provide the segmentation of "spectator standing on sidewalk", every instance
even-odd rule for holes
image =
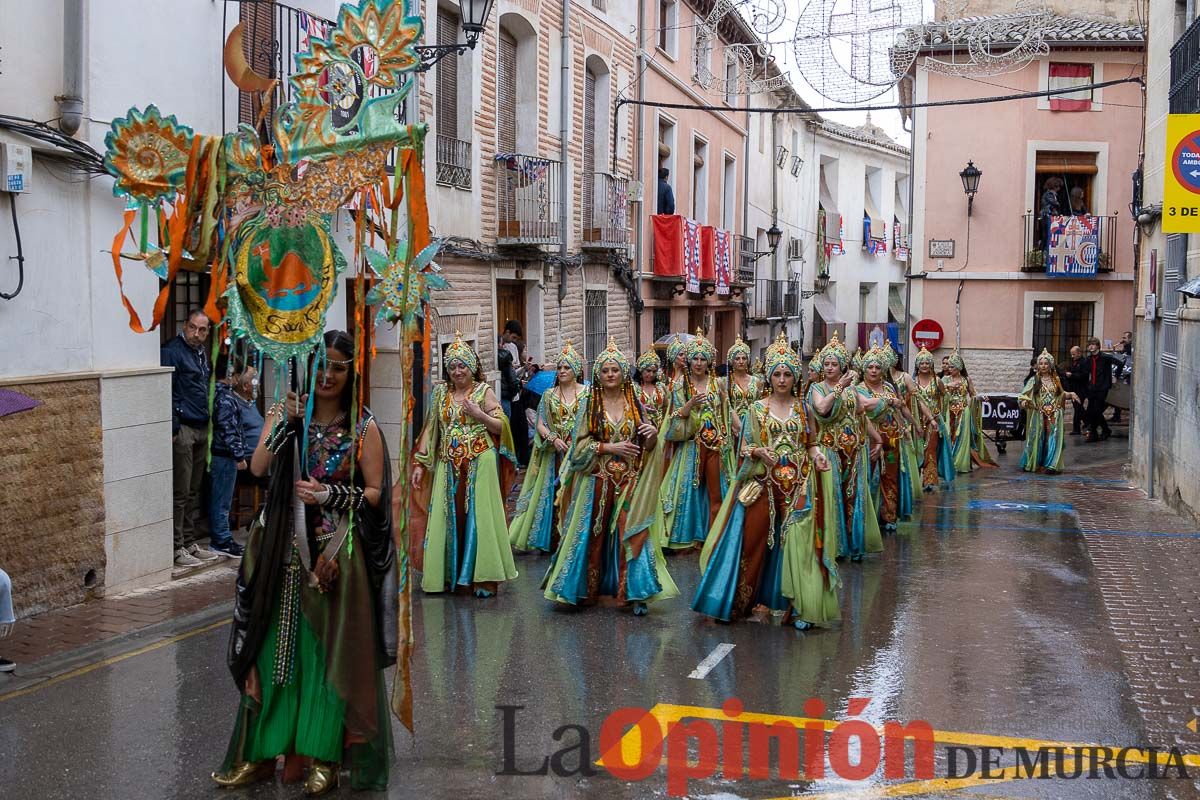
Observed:
[[[201,562],[215,560],[220,557],[202,548],[198,542],[198,526],[206,458],[207,432],[209,418],[207,393],[211,367],[204,348],[211,328],[209,318],[198,308],[189,313],[183,331],[161,349],[161,365],[175,368],[172,377],[172,432],[175,567],[197,567]]]
[[[261,433],[264,425],[264,418],[256,404],[259,381],[257,371],[254,366],[246,365],[240,374],[235,375],[235,380],[232,385],[234,396],[238,403],[241,416],[243,440],[252,448],[261,437]]]
[[[7,573],[0,569],[0,639],[6,638],[11,632],[15,619],[13,611],[11,581]],[[0,672],[13,672],[15,668],[15,663],[0,656]]]
[[[1101,351],[1101,345],[1098,338],[1092,337],[1087,340],[1087,356],[1084,360],[1084,371],[1086,379],[1087,407],[1087,433],[1088,441],[1095,441],[1110,438],[1111,430],[1103,415],[1106,405],[1106,399],[1113,382],[1113,369],[1116,362],[1111,356]]]
[[[241,404],[232,387],[240,383],[244,367],[237,365],[230,376],[217,381],[214,398],[210,471],[211,481],[209,497],[210,539],[209,550],[234,558],[241,558],[243,548],[233,539],[229,526],[229,515],[238,473],[247,469],[253,446],[245,439]],[[227,356],[218,361],[217,374],[224,374],[228,370]]]
[[[1082,399],[1087,395],[1087,377],[1085,373],[1085,362],[1081,348],[1073,345],[1070,350],[1070,359],[1063,373],[1063,383],[1066,390],[1075,394],[1078,399],[1072,399],[1074,412],[1072,430],[1070,435],[1080,435],[1085,417],[1085,409]]]

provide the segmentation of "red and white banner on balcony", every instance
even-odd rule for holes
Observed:
[[[700,276],[702,265],[701,226],[694,220],[683,218],[683,255],[685,286],[686,291],[694,293],[700,293]]]
[[[826,258],[836,255],[844,255],[845,251],[843,242],[845,237],[843,221],[841,215],[837,215],[837,237],[835,241],[830,235],[832,226],[830,219],[826,218],[826,240],[824,245]]]
[[[729,295],[730,287],[732,268],[731,245],[731,236],[728,231],[716,230],[714,236],[714,254],[716,291],[717,295]]]
[[[1049,63],[1048,68],[1048,89],[1053,90],[1065,89],[1078,86],[1087,86],[1093,82],[1093,65],[1077,63]],[[1051,96],[1049,100],[1050,111],[1090,111],[1092,106],[1092,89],[1085,89],[1080,91]]]
[[[893,226],[893,234],[894,256],[898,261],[907,263],[909,257],[909,249],[905,241],[902,224],[899,220],[895,220]]]

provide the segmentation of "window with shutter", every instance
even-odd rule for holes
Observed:
[[[437,82],[436,121],[437,131],[440,135],[456,139],[460,138],[458,128],[458,56],[452,55],[438,62]],[[454,11],[439,7],[437,14],[437,44],[442,45],[453,45],[457,43],[459,24],[458,16]]]
[[[503,153],[511,153],[517,150],[517,41],[511,34],[502,29],[499,38],[497,80],[497,151]]]
[[[247,63],[258,74],[276,78],[279,74],[275,61],[277,8],[273,0],[263,2],[239,3],[239,21],[244,25],[243,48]],[[262,98],[254,93],[239,92],[238,122],[251,125],[256,124],[262,105]]]
[[[585,229],[593,228],[594,188],[596,119],[597,115],[596,102],[596,89],[597,77],[590,69],[585,71],[584,98],[584,108],[582,178],[583,183],[582,208]]]

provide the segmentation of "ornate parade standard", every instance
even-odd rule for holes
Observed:
[[[445,287],[432,260],[438,248],[430,243],[422,160],[426,126],[401,124],[400,107],[413,85],[410,73],[420,65],[421,17],[405,15],[403,0],[363,0],[341,6],[338,21],[325,38],[309,37],[307,50],[295,54],[288,101],[266,116],[277,81],[254,74],[241,54],[241,26],[231,32],[225,51],[226,72],[241,90],[261,94],[263,111],[256,126],[242,124],[235,134],[201,135],[150,105],[114,121],[106,140],[105,168],[115,177],[114,195],[128,199],[123,223],[111,249],[121,297],[135,332],[153,330],[162,320],[178,270],[212,271],[211,291],[204,309],[215,325],[226,322],[228,341],[273,360],[277,370],[276,391],[287,389],[284,369],[292,369],[308,388],[324,358],[322,339],[327,313],[348,264],[330,229],[335,212],[348,203],[356,204],[353,268],[356,274],[355,381],[373,350],[371,318],[364,307],[377,306],[377,319],[401,324],[400,351],[408,362],[415,341],[428,346],[428,334],[418,323],[431,289]],[[391,703],[396,715],[412,729],[411,691],[407,667],[411,646],[408,567],[403,547],[400,554],[400,668]],[[122,257],[142,261],[164,281],[147,327],[123,291]],[[399,540],[404,541],[409,505],[398,501],[395,520]],[[398,473],[406,476],[410,458],[409,435],[402,436]],[[139,214],[141,218],[136,253],[121,252]],[[362,382],[355,387],[355,417],[362,406]],[[364,261],[374,275],[369,295]],[[412,406],[404,386],[403,407]]]

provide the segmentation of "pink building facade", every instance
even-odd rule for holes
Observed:
[[[644,199],[637,220],[638,264],[641,274],[641,295],[646,307],[640,317],[638,339],[643,349],[666,334],[705,328],[721,356],[743,330],[743,291],[753,279],[753,263],[747,271],[738,269],[745,223],[745,185],[749,115],[734,108],[745,105],[746,95],[705,90],[693,84],[697,25],[711,11],[712,0],[654,0],[643,3],[642,40],[636,71],[641,74],[644,100],[672,103],[719,106],[719,110],[640,108],[635,125],[640,134],[637,174],[644,188]],[[731,292],[721,295],[711,281],[702,284],[699,292],[687,291],[680,280],[655,275],[653,215],[657,214],[658,170],[667,168],[677,215],[731,234]],[[725,45],[730,41],[754,42],[752,33],[730,15],[731,23],[722,26],[721,36],[707,47],[712,73],[723,80],[737,76],[726,69]]]
[[[918,200],[914,214],[913,317],[937,320],[945,331],[943,354],[960,349],[978,386],[989,391],[1016,391],[1028,370],[1030,359],[1045,347],[1062,360],[1072,345],[1083,345],[1089,336],[1115,341],[1132,326],[1134,302],[1133,222],[1128,212],[1139,149],[1139,86],[1129,83],[1063,95],[979,105],[918,109],[915,115],[914,173]],[[1135,26],[1057,16],[1049,34],[1051,52],[1014,73],[986,80],[1003,88],[923,69],[920,56],[911,72],[915,102],[963,99],[1099,82],[1141,74],[1142,30]],[[1096,273],[1087,277],[1060,277],[1049,273],[1064,266],[1069,242],[1055,225],[1073,214],[1086,223],[1085,235],[1100,251]],[[983,173],[970,211],[960,175],[970,160]]]

